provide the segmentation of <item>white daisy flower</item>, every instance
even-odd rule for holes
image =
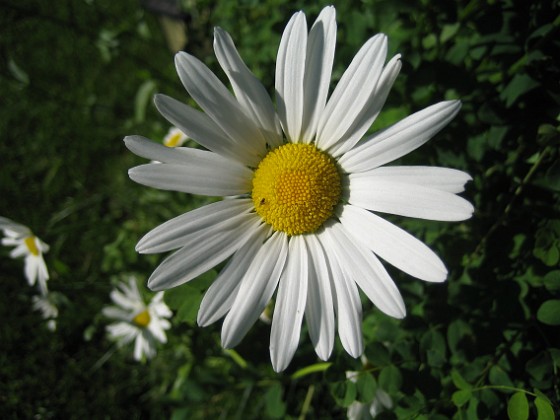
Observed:
[[[24,272],[29,285],[33,286],[37,280],[40,291],[44,295],[48,293],[47,284],[49,276],[43,256],[49,249],[48,245],[35,236],[29,228],[4,217],[0,217],[0,228],[5,236],[2,240],[2,245],[15,247],[10,253],[10,258],[15,258],[24,257]]]
[[[163,144],[168,147],[177,147],[181,146],[188,140],[188,136],[187,136],[179,129],[175,127],[171,127],[166,135],[163,140]]]
[[[47,320],[47,328],[52,331],[56,331],[56,319],[58,316],[58,309],[55,304],[51,298],[51,293],[46,295],[34,296],[32,298],[33,309],[41,312],[43,319]]]
[[[193,194],[228,197],[165,222],[142,238],[135,249],[143,254],[177,250],[162,262],[149,279],[148,286],[154,290],[163,290],[188,282],[223,261],[232,257],[204,296],[198,315],[198,325],[206,326],[225,316],[222,328],[222,344],[226,349],[237,345],[258,318],[278,287],[271,329],[270,351],[273,368],[279,372],[287,367],[297,347],[304,313],[311,339],[320,358],[326,360],[332,352],[336,320],[342,345],[353,358],[363,353],[361,329],[362,311],[358,288],[383,312],[398,319],[405,316],[405,307],[398,289],[378,258],[424,281],[443,282],[448,270],[432,250],[406,232],[378,216],[377,212],[435,220],[457,221],[470,218],[474,207],[455,193],[463,191],[470,175],[447,168],[384,166],[424,144],[450,121],[460,109],[460,101],[444,101],[421,111],[373,135],[363,137],[379,113],[401,66],[398,54],[386,64],[387,38],[381,34],[370,38],[358,52],[327,101],[336,39],[335,8],[325,7],[308,33],[305,15],[299,11],[290,20],[281,39],[276,66],[276,111],[264,88],[242,61],[229,34],[216,27],[214,51],[232,86],[235,97],[203,63],[185,52],[176,55],[177,70],[183,85],[204,113],[164,95],[156,95],[155,104],[164,117],[206,149],[182,148],[170,149],[139,136],[125,137],[126,146],[137,155],[164,163],[139,165],[128,172],[132,180],[148,186]]]
[[[163,301],[163,292],[157,293],[147,306],[140,294],[135,277],[130,277],[127,285],[123,282],[111,292],[110,297],[116,305],[103,308],[102,313],[107,317],[118,321],[107,326],[107,331],[110,339],[116,341],[120,347],[134,341],[134,358],[140,361],[144,355],[148,360],[156,356],[156,342],[166,343],[167,339],[165,331],[172,326],[166,318],[172,317],[172,312]]]

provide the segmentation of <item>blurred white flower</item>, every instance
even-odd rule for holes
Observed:
[[[117,342],[120,347],[134,341],[134,358],[140,361],[144,355],[148,360],[156,355],[156,341],[164,344],[167,340],[165,332],[171,325],[167,318],[172,317],[172,312],[163,301],[163,292],[158,292],[146,306],[141,296],[135,278],[130,276],[128,283],[122,282],[111,292],[110,297],[116,306],[105,307],[102,312],[107,317],[117,321],[107,326],[107,331],[110,339]]]
[[[36,295],[32,297],[33,309],[41,312],[42,317],[47,321],[47,328],[52,331],[56,331],[56,319],[58,316],[58,309],[53,301],[51,297],[51,293],[44,295]]]
[[[363,403],[355,400],[347,409],[347,418],[350,420],[369,420],[374,418],[383,410],[391,409],[393,405],[391,397],[385,391],[380,388],[377,388],[374,398],[370,403]],[[360,372],[356,371],[346,371],[346,378],[353,382],[357,382]],[[368,360],[362,355],[362,362],[366,365]]]
[[[5,236],[2,240],[2,245],[15,247],[10,253],[10,258],[15,258],[24,257],[24,272],[29,285],[33,286],[37,280],[40,291],[42,295],[46,295],[48,291],[46,284],[49,276],[45,262],[43,258],[43,253],[48,252],[49,246],[34,235],[29,228],[4,217],[0,217],[0,228]]]
[[[165,137],[164,136],[163,144],[168,147],[179,147],[183,145],[189,138],[188,136],[184,134],[181,130],[175,127],[171,127]]]

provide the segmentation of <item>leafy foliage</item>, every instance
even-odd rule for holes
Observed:
[[[155,417],[186,418],[342,418],[353,403],[372,404],[379,388],[389,395],[393,406],[379,415],[383,418],[476,418],[553,419],[560,410],[560,345],[558,331],[560,320],[560,199],[560,126],[559,9],[558,2],[509,0],[432,1],[376,0],[336,2],[339,29],[334,75],[338,79],[361,44],[378,31],[388,34],[390,53],[402,53],[403,68],[374,131],[441,99],[461,98],[464,106],[455,120],[429,143],[403,159],[403,163],[447,166],[465,170],[474,177],[465,194],[475,205],[475,218],[455,224],[395,219],[397,223],[431,245],[448,265],[449,279],[444,285],[425,284],[393,271],[410,313],[402,322],[385,317],[364,299],[364,336],[367,362],[349,358],[338,343],[328,364],[318,361],[304,329],[300,347],[287,373],[274,374],[268,358],[269,326],[260,322],[234,351],[220,348],[220,326],[196,327],[196,313],[201,297],[217,272],[211,271],[191,283],[167,292],[165,299],[175,313],[169,341],[150,363],[135,364],[126,349],[118,350],[105,338],[100,310],[108,301],[112,278],[131,272],[146,278],[162,257],[137,255],[133,248],[141,235],[166,220],[204,203],[203,198],[143,188],[129,181],[126,170],[140,161],[125,150],[121,137],[134,133],[161,140],[168,127],[150,102],[155,91],[189,101],[178,80],[158,17],[141,8],[137,1],[65,0],[58,2],[4,1],[0,2],[1,99],[0,141],[0,214],[27,225],[52,247],[46,258],[51,273],[50,288],[66,297],[61,305],[57,332],[50,333],[30,306],[32,293],[22,278],[20,261],[10,260],[1,249],[2,278],[0,343],[0,410],[3,418]],[[272,93],[274,82],[274,62],[281,32],[289,16],[300,8],[313,18],[326,2],[240,1],[182,0],[188,42],[186,48],[222,76],[212,52],[212,27],[218,25],[230,32],[246,62]]]

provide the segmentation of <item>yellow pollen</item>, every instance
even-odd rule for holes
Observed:
[[[164,144],[165,146],[170,147],[177,147],[180,142],[182,138],[182,134],[181,132],[177,132],[165,139]]]
[[[32,255],[37,256],[41,253],[40,252],[36,244],[35,237],[36,236],[30,236],[26,238],[25,238],[24,242],[27,247],[29,251]]]
[[[132,321],[135,325],[141,328],[146,328],[149,324],[151,320],[150,314],[149,314],[148,310],[143,310],[145,311],[141,312],[134,317]]]
[[[313,144],[286,144],[275,149],[268,153],[260,163],[253,176],[252,198],[256,211],[266,223],[270,224],[276,231],[282,231],[289,235],[295,235],[313,232],[320,228],[325,221],[332,216],[341,196],[341,178],[335,162],[332,157],[316,148]]]

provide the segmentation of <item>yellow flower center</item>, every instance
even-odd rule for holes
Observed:
[[[132,321],[134,324],[141,328],[146,328],[149,324],[151,320],[150,314],[149,314],[148,310],[143,310],[145,311],[141,312],[134,317]]]
[[[37,257],[40,253],[35,240],[35,236],[30,236],[26,238],[25,238],[24,242],[28,249],[31,254]]]
[[[178,146],[181,141],[183,137],[183,134],[178,131],[173,134],[165,139],[164,141],[164,145],[168,147],[174,147]]]
[[[276,231],[282,231],[289,235],[295,235],[314,232],[329,218],[333,215],[336,206],[339,202],[341,194],[341,178],[335,162],[330,156],[310,144],[286,144],[275,149],[268,153],[260,163],[254,174],[253,181],[252,198],[256,211],[266,223],[270,224]]]

